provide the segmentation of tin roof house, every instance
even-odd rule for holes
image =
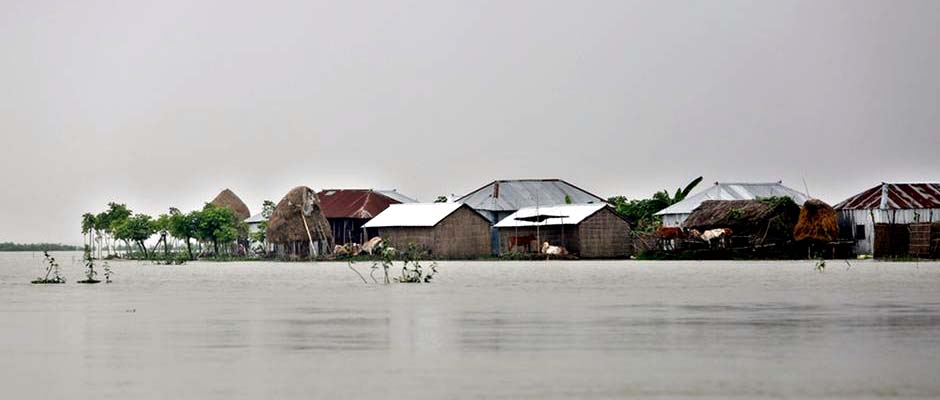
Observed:
[[[417,201],[392,190],[354,189],[324,189],[317,194],[325,217],[329,222],[333,235],[336,244],[363,243],[372,237],[367,231],[362,229],[363,225],[393,204],[412,203]]]
[[[754,200],[759,198],[780,197],[790,197],[798,206],[803,204],[810,198],[803,193],[783,185],[781,181],[766,183],[734,183],[716,182],[714,185],[660,211],[655,214],[662,217],[664,227],[680,227],[693,211],[708,200]]]
[[[482,214],[492,223],[498,222],[515,212],[523,208],[571,204],[606,204],[606,200],[561,179],[520,179],[518,180],[500,180],[494,181],[459,198],[455,201],[468,205]]]
[[[617,214],[606,204],[574,204],[522,209],[505,218],[494,226],[499,230],[500,255],[509,252],[538,252],[542,243],[547,242],[553,245],[564,247],[568,252],[583,258],[620,258],[629,256],[631,251],[630,228],[629,223]]]
[[[462,203],[409,203],[405,204],[393,204],[362,226],[367,230],[373,231],[391,246],[400,249],[406,249],[412,244],[436,258],[471,258],[490,254],[490,223],[485,217],[472,208]]]
[[[834,208],[839,216],[839,230],[841,238],[854,240],[856,254],[872,254],[877,257],[907,255],[913,253],[920,255],[930,252],[930,247],[938,245],[930,232],[935,231],[940,232],[940,227],[932,228],[933,224],[940,223],[940,183],[883,183],[853,196],[835,205]],[[926,235],[918,231],[926,227]],[[928,249],[918,249],[924,246]]]

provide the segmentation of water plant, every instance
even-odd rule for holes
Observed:
[[[30,283],[37,284],[61,284],[66,282],[65,278],[60,273],[59,265],[55,258],[49,255],[48,251],[43,251],[46,265],[45,274],[43,277],[38,277]]]
[[[420,259],[423,254],[415,244],[411,243],[406,251],[401,252],[394,248],[389,246],[384,246],[377,250],[378,258],[373,261],[369,275],[374,283],[380,283],[375,275],[378,271],[382,274],[384,279],[384,284],[390,284],[392,280],[390,272],[396,261],[401,261],[403,265],[400,276],[393,279],[400,283],[426,283],[431,281],[437,272],[437,262],[432,262],[427,268],[420,264]],[[366,279],[353,267],[354,261],[348,259],[348,267],[352,270],[366,283],[368,283]]]
[[[94,258],[92,257],[90,247],[86,245],[84,253],[84,264],[86,268],[85,273],[86,279],[78,281],[78,283],[87,284],[95,284],[100,282],[100,280],[96,280],[97,273],[94,268]]]
[[[103,267],[103,272],[106,279],[105,283],[110,283],[112,282],[111,277],[114,273],[111,269],[109,264],[106,262],[104,262]]]
[[[815,265],[815,269],[819,272],[824,272],[826,267],[826,262],[824,258],[820,257],[816,259]]]

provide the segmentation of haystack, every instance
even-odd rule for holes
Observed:
[[[838,240],[838,217],[836,211],[830,206],[821,200],[811,199],[804,203],[803,207],[800,213],[798,221],[794,229],[793,233],[795,240],[800,241],[809,240],[821,242],[830,242]]]
[[[791,199],[787,197],[773,197],[764,199],[750,200],[711,200],[705,201],[691,213],[682,225],[682,227],[702,231],[721,228],[730,228],[735,236],[751,236],[756,238],[758,243],[767,240],[792,239],[792,232],[800,213],[799,206]]]
[[[229,189],[225,189],[216,196],[210,203],[211,204],[220,207],[224,207],[231,210],[242,220],[249,218],[251,214],[246,204],[233,192]]]
[[[266,235],[268,242],[274,246],[275,253],[282,256],[306,257],[331,253],[334,243],[329,223],[322,213],[316,193],[308,187],[301,186],[290,190],[277,205],[269,220]]]

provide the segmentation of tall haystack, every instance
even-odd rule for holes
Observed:
[[[798,222],[794,228],[793,234],[796,241],[801,241],[808,240],[822,242],[830,242],[838,240],[838,217],[836,211],[830,206],[821,200],[811,199],[805,202],[799,216]]]
[[[757,245],[766,241],[789,240],[800,213],[799,207],[790,197],[774,197],[754,200],[711,200],[705,201],[691,213],[681,226],[701,231],[720,228],[730,228],[735,236],[751,236]]]
[[[280,256],[299,257],[307,257],[331,253],[334,243],[329,223],[321,211],[320,204],[315,192],[310,187],[302,186],[290,190],[277,205],[269,220],[266,235],[267,241],[273,245],[275,254]]]
[[[228,208],[234,212],[242,220],[249,218],[251,214],[248,207],[236,194],[229,189],[225,189],[216,196],[210,203],[215,206]]]

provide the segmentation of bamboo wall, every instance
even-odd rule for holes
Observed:
[[[626,221],[614,214],[612,210],[605,207],[579,224],[580,256],[584,258],[619,258],[628,257],[631,253],[630,227]]]
[[[490,224],[486,219],[467,207],[461,207],[443,220],[434,227],[392,227],[378,228],[379,235],[390,245],[401,250],[407,249],[410,243],[414,243],[421,249],[430,251],[433,258],[468,258],[486,256],[491,253],[490,236]]]

